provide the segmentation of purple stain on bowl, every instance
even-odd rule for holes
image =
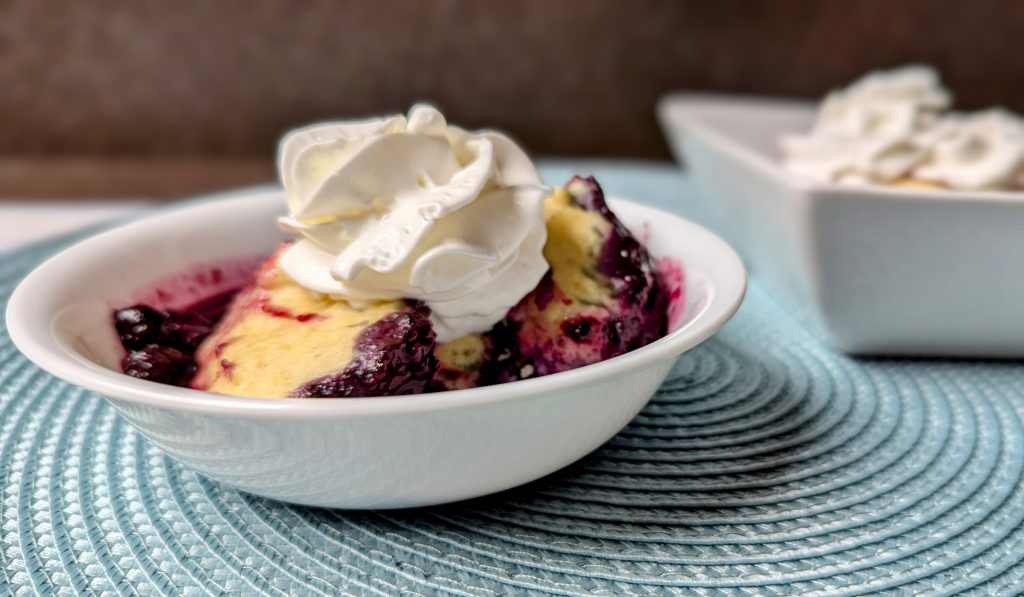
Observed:
[[[247,284],[265,259],[266,255],[220,259],[202,263],[164,277],[133,294],[130,300],[135,303],[149,305],[155,308],[180,311],[188,309],[212,296],[235,290]]]
[[[686,272],[683,266],[677,259],[669,257],[662,257],[657,260],[657,266],[665,291],[668,295],[668,319],[667,324],[669,329],[674,328],[682,318],[685,310],[687,296],[685,290]]]

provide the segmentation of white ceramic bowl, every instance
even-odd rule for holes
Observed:
[[[737,245],[753,271],[788,307],[808,313],[807,319],[831,345],[849,353],[903,355],[1024,357],[1024,192],[965,192],[815,184],[783,169],[778,141],[782,134],[810,130],[816,106],[801,102],[680,93],[662,99],[658,112],[670,144],[697,184],[709,226]]]
[[[584,456],[618,432],[648,401],[679,354],[706,339],[728,320],[740,304],[745,288],[745,272],[739,259],[725,243],[701,227],[658,210],[619,200],[610,203],[626,224],[649,238],[648,247],[654,255],[678,257],[686,269],[686,303],[682,318],[666,337],[624,356],[573,371],[491,387],[407,397],[344,399],[257,399],[230,397],[134,379],[118,372],[120,352],[111,323],[111,305],[121,305],[139,289],[191,265],[213,260],[267,254],[282,237],[274,223],[284,204],[282,192],[272,187],[229,193],[216,200],[197,202],[115,229],[75,245],[42,264],[19,285],[8,304],[7,323],[13,341],[31,360],[53,375],[103,395],[144,436],[179,461],[216,480],[259,495],[307,505],[349,508],[409,507],[455,501],[506,489],[542,477]]]

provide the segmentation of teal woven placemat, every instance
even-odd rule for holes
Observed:
[[[559,594],[836,595],[865,593],[1010,595],[1024,591],[1024,371],[1018,364],[855,360],[833,354],[813,339],[757,287],[756,280],[740,313],[716,337],[682,357],[655,398],[621,434],[579,464],[519,490],[451,506],[396,512],[354,513],[294,507],[245,495],[186,470],[149,445],[96,396],[53,379],[24,360],[0,328],[0,593],[247,594]],[[633,167],[604,174],[606,185],[621,193],[646,184],[654,190],[643,196],[658,204],[690,193],[681,178],[667,171]],[[59,242],[0,257],[0,295],[4,303],[18,280]],[[560,175],[566,166],[548,165],[547,172]]]

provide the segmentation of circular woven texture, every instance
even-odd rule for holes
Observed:
[[[353,513],[302,508],[255,498],[199,476],[168,459],[131,429],[100,397],[53,379],[23,359],[3,329],[0,337],[0,594],[107,592],[174,595],[203,593],[260,594],[473,594],[544,593],[602,595],[685,593],[703,595],[896,593],[901,594],[1012,594],[1024,590],[1024,434],[1024,372],[1016,364],[854,360],[833,354],[807,335],[754,285],[739,315],[717,336],[681,358],[658,395],[619,436],[575,466],[518,490],[462,504],[412,511]],[[0,265],[0,295],[6,300],[14,285],[53,246],[42,246],[4,257]]]

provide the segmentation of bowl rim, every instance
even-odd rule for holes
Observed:
[[[711,298],[697,317],[646,346],[602,362],[551,375],[490,386],[425,394],[385,397],[294,399],[274,399],[230,396],[136,379],[71,354],[52,334],[41,334],[40,330],[50,330],[53,314],[32,314],[33,296],[47,289],[47,282],[81,251],[106,243],[132,228],[187,209],[200,209],[217,202],[282,190],[276,185],[260,185],[200,196],[167,207],[77,242],[44,261],[19,282],[9,299],[6,315],[8,332],[14,345],[35,365],[57,378],[110,398],[168,410],[237,417],[283,419],[363,418],[481,407],[509,400],[526,399],[569,388],[607,380],[679,355],[710,337],[735,314],[743,300],[747,286],[747,273],[741,259],[727,243],[705,228],[674,214],[646,205],[615,197],[608,197],[614,209],[624,208],[661,219],[672,218],[686,238],[707,246],[726,267],[707,273],[712,279]]]
[[[851,186],[816,181],[790,171],[779,162],[750,147],[739,139],[723,133],[701,113],[708,110],[734,115],[744,114],[743,119],[770,122],[773,116],[760,112],[771,111],[776,116],[785,112],[790,115],[813,116],[817,108],[817,103],[806,99],[735,94],[691,92],[680,91],[667,94],[658,100],[657,111],[663,127],[671,137],[697,134],[710,144],[793,188],[820,196],[855,193],[921,201],[987,203],[1024,203],[1024,190],[964,190],[960,189],[899,187],[872,184]],[[806,132],[779,127],[778,135]]]

